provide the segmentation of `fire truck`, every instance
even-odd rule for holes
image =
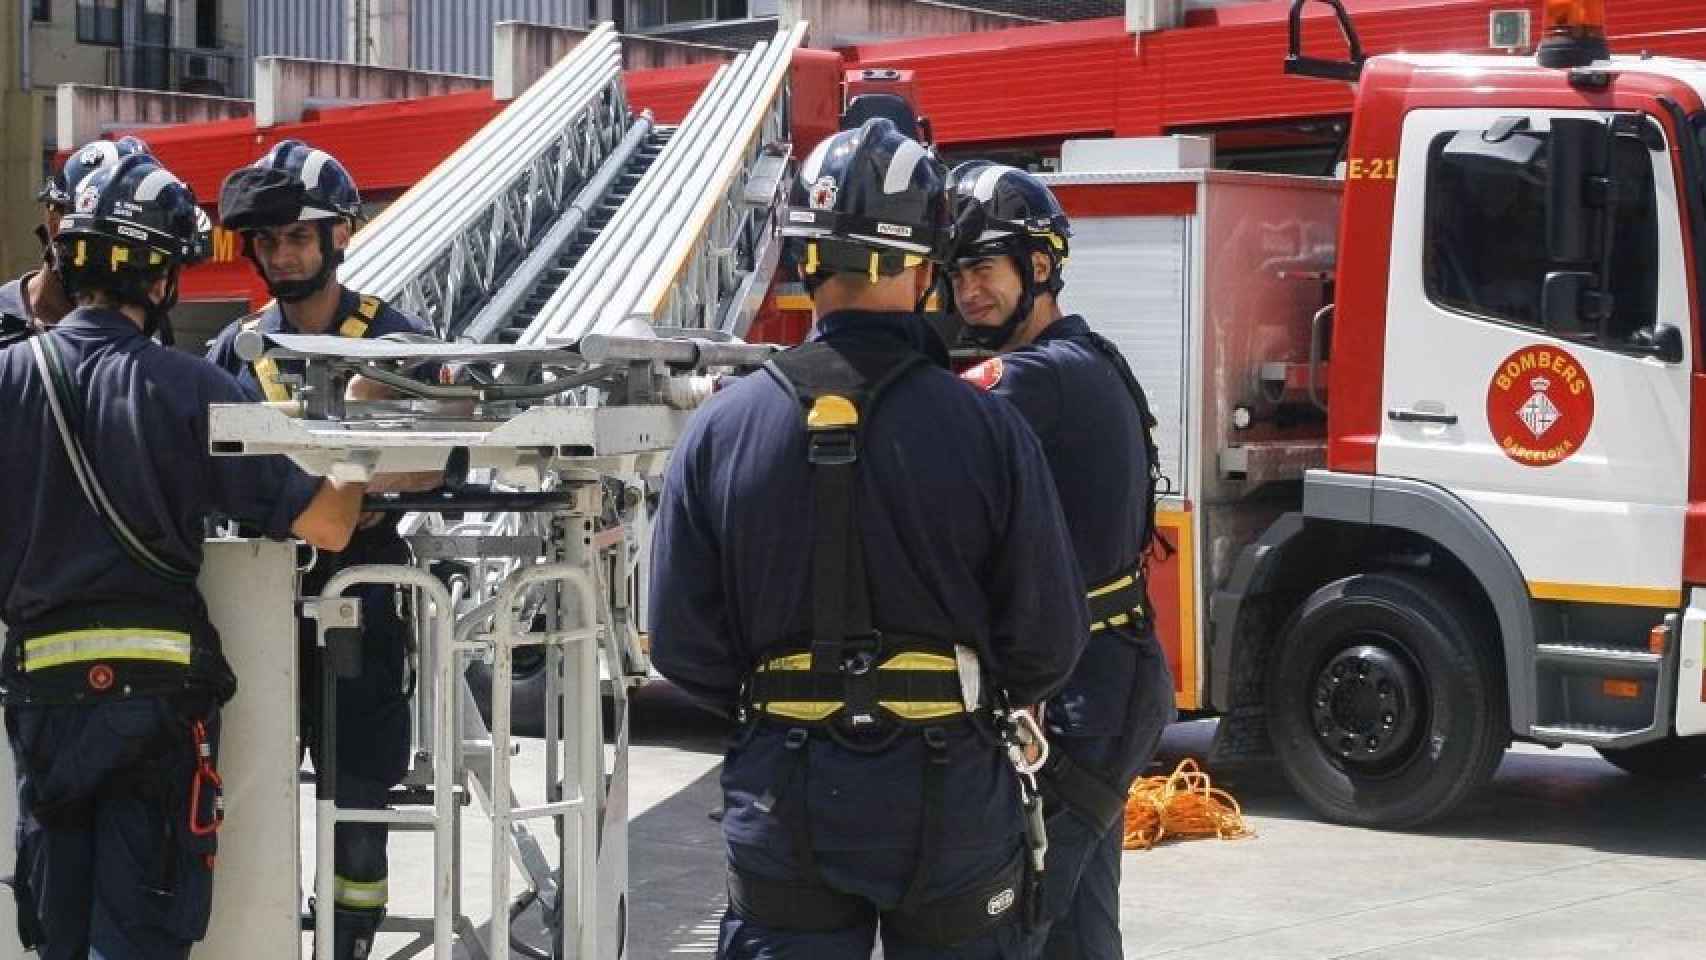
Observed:
[[[1329,179],[1211,171],[1179,143],[1158,163],[1154,143],[1069,142],[1052,182],[1076,228],[1064,302],[1121,345],[1155,400],[1164,465],[1173,482],[1157,521],[1176,551],[1152,567],[1150,589],[1183,710],[1222,716],[1215,749],[1225,755],[1272,751],[1297,792],[1326,819],[1369,826],[1411,827],[1446,813],[1490,777],[1509,743],[1583,744],[1634,775],[1696,778],[1706,766],[1706,500],[1706,377],[1701,370],[1700,301],[1706,240],[1706,64],[1608,52],[1602,0],[1547,0],[1538,56],[1364,55],[1351,16],[1330,0],[1349,57],[1328,60],[1303,53],[1295,0],[1286,72],[1355,84],[1354,110],[1339,177]]]

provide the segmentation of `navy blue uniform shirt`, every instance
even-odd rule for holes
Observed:
[[[326,561],[317,562],[314,573],[325,577],[341,566],[361,562],[409,562],[397,532],[401,514],[388,514],[374,526],[357,528],[347,549],[337,554],[324,554]],[[234,376],[253,401],[265,399],[252,365],[239,357],[235,350],[235,340],[248,318],[229,323],[208,347],[207,359]],[[384,304],[369,324],[366,339],[397,333],[430,335],[431,331],[422,322]],[[261,333],[300,333],[291,326],[275,301],[262,314],[257,328]],[[360,295],[346,288],[341,291],[338,309],[328,333],[335,335],[346,318],[356,315],[360,300]],[[285,358],[276,361],[280,374],[301,374],[303,361]],[[305,581],[305,589],[317,589],[322,580],[310,575]],[[423,369],[417,376],[435,380],[436,372]]]
[[[239,357],[235,350],[235,341],[248,317],[228,324],[208,346],[207,359],[234,376],[255,401],[264,399],[260,385],[250,364]],[[387,305],[383,305],[369,325],[366,339],[397,333],[428,335],[432,333],[424,323]],[[267,334],[297,334],[301,332],[290,326],[278,304],[274,302],[261,315],[257,330]],[[347,289],[342,290],[337,312],[327,333],[335,335],[345,318],[356,315],[360,300],[359,294]],[[276,362],[280,372],[286,374],[300,374],[301,360],[282,359]]]
[[[1135,403],[1113,364],[1088,340],[1089,328],[1084,318],[1072,314],[1052,323],[1029,345],[1000,356],[1000,375],[987,389],[1017,406],[1036,434],[1049,461],[1082,575],[1091,587],[1130,573],[1137,563],[1147,521],[1148,454],[1143,439],[1143,426]]]
[[[1074,315],[1055,321],[1028,344],[967,373],[967,378],[1016,406],[1033,428],[1049,460],[1082,576],[1093,587],[1131,572],[1137,564],[1148,516],[1149,465],[1140,412],[1116,368],[1089,340],[1090,330],[1084,318]],[[1050,725],[1056,732],[1084,735],[1112,735],[1123,727],[1134,664],[1123,644],[1092,642],[1066,690],[1051,704]]]
[[[38,271],[33,270],[0,286],[0,347],[26,338],[34,333],[33,316],[28,304],[27,285]]]
[[[120,312],[80,307],[59,323],[51,333],[83,398],[82,441],[119,513],[142,541],[163,558],[190,569],[200,568],[204,518],[213,511],[247,520],[272,536],[284,536],[314,495],[318,483],[281,457],[210,457],[208,450],[208,405],[249,399],[230,377],[199,358],[156,344]],[[132,562],[87,502],[66,457],[30,347],[20,343],[0,351],[0,392],[9,407],[0,422],[0,579],[0,619],[15,628],[72,605],[135,604],[196,616],[202,608],[194,587],[167,583]]]
[[[980,649],[991,677],[1018,703],[1035,703],[1061,687],[1084,645],[1089,614],[1053,483],[1032,433],[1011,406],[967,388],[945,369],[929,365],[893,383],[862,430],[854,513],[866,557],[874,623],[879,629],[956,639]],[[672,455],[654,532],[650,617],[653,662],[664,675],[695,697],[724,710],[734,707],[742,682],[763,651],[806,637],[811,615],[812,486],[799,401],[769,374],[754,373],[719,393],[694,417]],[[833,344],[890,342],[927,352],[934,337],[914,315],[841,312],[822,318],[816,337]]]

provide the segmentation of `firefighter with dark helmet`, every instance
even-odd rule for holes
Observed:
[[[256,400],[292,400],[292,375],[301,375],[300,362],[287,359],[244,361],[235,350],[237,335],[245,328],[271,334],[332,334],[359,339],[394,334],[428,334],[426,326],[372,296],[342,287],[335,274],[361,214],[361,198],[354,180],[335,156],[298,140],[281,140],[253,165],[230,173],[222,187],[219,210],[222,226],[241,235],[244,253],[256,267],[275,301],[259,313],[233,322],[211,343],[207,358],[234,375]],[[344,808],[381,809],[408,771],[410,726],[405,669],[408,629],[399,612],[395,587],[369,584],[348,592],[362,600],[362,660],[358,676],[341,679],[337,695],[336,802]],[[335,958],[358,960],[367,956],[388,904],[387,826],[344,822],[335,828]],[[367,517],[346,551],[318,556],[301,583],[305,595],[317,595],[335,572],[356,564],[412,562],[393,515]],[[319,770],[326,761],[319,748],[319,653],[313,620],[299,623],[302,731]],[[381,399],[390,392],[381,387],[359,395],[358,399]],[[358,390],[378,385],[358,380]]]
[[[947,274],[966,341],[1001,353],[963,374],[981,390],[1009,401],[1031,425],[1048,454],[1092,614],[1085,653],[1064,689],[1045,704],[1044,725],[1052,748],[1040,779],[1048,811],[1049,868],[1044,887],[1045,958],[1121,958],[1119,880],[1124,800],[1133,778],[1146,766],[1174,713],[1172,677],[1152,630],[1144,576],[1154,529],[1153,505],[1160,476],[1147,397],[1118,349],[1077,316],[1063,315],[1058,300],[1069,250],[1070,222],[1047,185],[1024,170],[974,161],[956,168],[949,182],[960,236]]]
[[[718,957],[868,958],[879,933],[888,958],[1021,958],[1033,851],[1025,842],[1027,798],[1001,741],[1009,706],[1035,704],[1058,689],[1078,656],[1088,626],[1081,588],[1047,466],[1030,430],[1010,405],[963,388],[948,370],[946,346],[918,312],[951,239],[942,168],[886,119],[873,119],[818,144],[801,167],[782,221],[814,304],[816,326],[810,340],[717,394],[693,419],[671,457],[655,530],[650,614],[653,663],[690,696],[742,720],[723,770],[730,905],[722,923]]]
[[[204,523],[210,511],[243,518],[273,536],[295,535],[332,550],[347,542],[359,515],[364,485],[314,480],[282,458],[214,458],[209,455],[208,404],[244,401],[243,389],[213,365],[150,340],[175,302],[178,275],[196,243],[195,201],[188,187],[145,155],[134,155],[99,169],[75,186],[54,243],[53,267],[76,307],[50,330],[0,350],[0,391],[9,407],[0,424],[0,616],[8,627],[0,667],[0,695],[18,779],[17,868],[12,880],[23,943],[46,960],[183,960],[208,926],[221,806],[216,764],[220,708],[237,686],[196,585]]]
[[[72,152],[61,168],[49,176],[35,198],[41,203],[42,220],[34,230],[43,247],[43,264],[0,286],[0,346],[28,338],[52,326],[73,308],[51,263],[52,243],[64,215],[70,211],[72,200],[71,188],[81,183],[90,173],[132,155],[150,153],[146,143],[131,135],[115,141],[95,140]]]

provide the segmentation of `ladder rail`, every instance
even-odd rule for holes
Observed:
[[[609,194],[620,175],[650,136],[654,127],[652,115],[648,109],[631,124],[623,140],[606,158],[595,174],[581,189],[573,201],[501,286],[459,332],[460,339],[484,342],[492,340],[535,289],[563,250],[576,240],[591,218],[591,213]]]
[[[662,262],[669,265],[659,272],[630,274],[630,285],[651,277],[626,317],[656,326],[711,327],[722,290],[733,286],[732,270],[724,270],[744,216],[746,176],[767,144],[785,139],[789,104],[785,83],[793,54],[804,38],[805,24],[799,24],[773,45],[760,71],[765,83],[751,96],[752,109],[741,117],[742,123],[734,135],[739,152],[726,152],[719,167],[708,179],[709,191],[694,198],[697,205],[688,230],[697,242],[686,243],[682,234]],[[600,323],[600,333],[624,319],[607,314]],[[686,284],[698,282],[700,296],[697,305]],[[701,310],[697,317],[690,315],[696,305]],[[706,291],[716,294],[707,303]]]
[[[466,193],[475,178],[489,178],[495,168],[514,167],[537,156],[572,120],[575,112],[566,109],[565,94],[578,91],[590,79],[601,79],[615,43],[613,33],[601,25],[539,80],[393,203],[351,242],[349,267],[372,272],[363,277],[379,280],[381,271],[401,258],[409,249],[423,243],[422,228],[438,226],[441,218],[455,212],[455,200]],[[525,155],[504,145],[530,145]],[[487,201],[496,196],[496,184],[489,187]]]
[[[679,194],[681,181],[690,174],[691,162],[708,132],[704,118],[715,111],[726,90],[740,81],[751,59],[746,53],[718,69],[655,162],[583,256],[575,271],[544,305],[519,342],[523,344],[543,344],[560,317],[572,317],[593,309],[604,281],[619,264],[623,270],[636,268],[627,257],[630,245],[647,239],[630,240],[646,225],[646,214]]]
[[[605,31],[592,36],[561,62],[550,82],[541,81],[495,118],[451,158],[358,234],[341,275],[348,284],[393,301],[420,316],[442,334],[457,325],[457,313],[471,300],[479,303],[489,296],[512,261],[524,254],[616,146],[627,129],[626,95],[620,80],[620,53],[613,34]]]

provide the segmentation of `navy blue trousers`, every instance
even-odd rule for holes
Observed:
[[[1093,639],[1065,691],[1048,709],[1051,749],[1064,750],[1078,765],[1125,792],[1134,778],[1147,767],[1166,728],[1176,716],[1173,678],[1158,646],[1151,637],[1138,644],[1112,635]],[[1123,956],[1119,924],[1119,895],[1123,824],[1117,821],[1106,829],[1073,810],[1056,806],[1047,812],[1046,828],[1049,839],[1038,955],[1045,960],[1119,960]],[[1121,718],[1110,728],[1107,720]]]
[[[408,630],[396,610],[395,589],[371,584],[347,592],[363,601],[359,676],[338,678],[336,706],[337,742],[336,801],[342,808],[381,809],[387,804],[390,789],[400,783],[408,768],[410,717],[404,682]],[[384,824],[339,824],[334,833],[334,870],[338,929],[354,924],[356,934],[370,936],[388,902],[388,828]],[[313,621],[303,621],[299,633],[302,733],[317,770],[324,768],[319,733],[321,717],[321,661]]]
[[[206,931],[211,905],[216,836],[197,836],[190,829],[190,793],[196,762],[188,727],[178,708],[162,698],[142,697],[89,705],[11,708],[5,714],[18,780],[17,864],[14,881],[24,943],[36,943],[41,960],[183,960]],[[210,738],[217,739],[217,714],[208,720]],[[203,792],[203,807],[211,803],[212,793]]]
[[[797,755],[785,745],[785,730],[767,724],[748,728],[729,750],[722,776],[725,802],[724,829],[731,866],[762,878],[794,884],[820,883],[869,902],[876,912],[896,909],[911,886],[920,862],[924,766],[930,762],[921,735],[905,733],[887,750],[869,754],[852,751],[820,734],[813,734]],[[1023,842],[1017,780],[1001,751],[963,723],[948,732],[943,787],[945,813],[917,902],[924,905],[966,891],[993,878],[1018,854]],[[723,960],[868,960],[880,935],[886,960],[1020,960],[1027,956],[1027,939],[1015,909],[1010,921],[948,949],[908,941],[875,919],[841,930],[805,933],[777,929],[729,911],[723,919],[717,956]],[[811,863],[802,854],[799,821],[802,817]]]

